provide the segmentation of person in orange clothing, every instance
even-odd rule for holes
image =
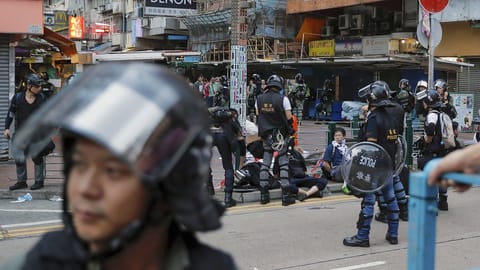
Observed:
[[[293,122],[292,126],[294,131],[294,135],[293,136],[295,137],[294,142],[294,146],[297,147],[298,145],[298,118],[293,114],[292,113],[292,118]]]

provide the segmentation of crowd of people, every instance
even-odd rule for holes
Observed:
[[[238,119],[238,112],[229,108],[227,103],[218,104],[217,93],[229,88],[226,77],[212,78],[208,84],[201,75],[193,88],[181,78],[164,68],[148,64],[110,65],[91,69],[46,103],[40,91],[43,79],[36,75],[29,76],[26,90],[12,98],[9,112],[6,118],[4,136],[13,138],[18,181],[10,190],[27,188],[25,161],[30,155],[35,163],[35,182],[31,189],[43,188],[45,149],[50,135],[60,128],[65,171],[65,198],[63,206],[64,230],[47,234],[24,256],[13,262],[25,269],[83,269],[86,265],[110,269],[129,263],[129,258],[142,258],[146,268],[189,266],[193,269],[235,269],[235,264],[230,255],[201,243],[194,232],[219,229],[224,208],[237,206],[233,196],[236,174],[260,190],[260,204],[270,203],[270,188],[280,188],[282,205],[287,206],[322,192],[330,181],[345,183],[345,192],[362,198],[356,234],[343,240],[344,246],[369,247],[371,222],[375,219],[388,224],[385,239],[392,245],[397,245],[399,220],[408,221],[407,194],[401,176],[408,168],[398,156],[400,138],[404,131],[405,118],[415,115],[424,119],[425,134],[422,139],[419,169],[434,158],[445,157],[428,178],[430,184],[441,182],[438,197],[438,209],[448,211],[447,185],[463,191],[469,187],[456,183],[442,183],[440,175],[449,171],[478,172],[478,144],[462,150],[463,146],[458,140],[458,123],[451,120],[457,116],[444,80],[438,79],[432,87],[420,80],[413,91],[407,79],[400,80],[398,89],[392,90],[385,81],[376,81],[359,90],[357,95],[368,103],[364,109],[366,120],[361,126],[358,141],[378,145],[390,159],[389,175],[376,190],[362,190],[341,170],[349,151],[345,140],[346,130],[339,127],[334,130],[333,141],[327,145],[321,160],[322,177],[308,176],[305,161],[295,139],[298,133],[297,119],[303,117],[293,112],[298,100],[309,94],[301,73],[294,77],[295,91],[278,75],[272,75],[264,82],[254,73],[248,95],[253,95],[253,107],[257,138],[247,144]],[[211,197],[215,194],[211,165],[212,147],[216,147],[222,159],[225,181],[223,206]],[[247,149],[258,159],[253,164],[245,164]],[[17,132],[13,137],[9,128],[14,118]],[[235,152],[240,168],[236,173],[233,165]],[[45,248],[53,242],[60,246],[56,249]],[[375,201],[380,211],[374,216]],[[145,80],[135,80],[141,74]]]

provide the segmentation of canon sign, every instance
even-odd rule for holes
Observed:
[[[146,7],[153,7],[172,8],[195,9],[196,9],[196,3],[192,0],[147,0],[145,4]]]

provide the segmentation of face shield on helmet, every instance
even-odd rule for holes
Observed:
[[[390,100],[390,89],[387,83],[383,81],[376,81],[358,90],[358,96],[361,98],[366,98],[370,105],[379,107],[392,104]]]
[[[393,168],[392,161],[387,151],[379,145],[371,142],[361,142],[350,147],[346,155],[344,155],[344,160],[340,166],[340,170],[343,178],[351,188],[362,193],[370,193],[381,189],[393,175],[392,167]]]
[[[399,82],[399,89],[401,90],[405,90],[410,91],[410,87],[409,80],[407,79],[401,79]]]
[[[436,89],[441,88],[445,90],[447,90],[448,85],[447,84],[445,80],[441,79],[437,79],[434,83],[435,90]]]
[[[429,108],[440,108],[445,106],[442,101],[440,95],[437,90],[430,89],[426,91],[426,96],[423,100]]]
[[[104,147],[116,156],[127,163],[136,174],[150,187],[163,187],[165,198],[171,209],[174,219],[188,230],[195,231],[204,231],[219,228],[221,212],[204,190],[203,186],[208,176],[211,138],[208,133],[209,119],[205,106],[182,78],[167,69],[145,64],[103,64],[91,68],[44,105],[30,118],[21,131],[17,133],[14,142],[16,146],[34,155],[43,147],[31,143],[41,138],[47,142],[58,127],[63,133],[88,139]]]

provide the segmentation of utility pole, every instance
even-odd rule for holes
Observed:
[[[239,121],[243,129],[245,129],[246,115],[246,101],[247,73],[247,32],[248,26],[246,22],[246,8],[248,8],[248,2],[245,0],[232,0],[231,29],[231,48],[230,55],[231,53],[230,76],[230,107],[237,110]]]

